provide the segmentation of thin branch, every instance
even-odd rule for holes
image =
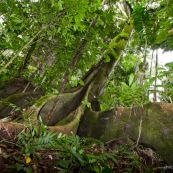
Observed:
[[[19,69],[19,73],[20,75],[23,71],[24,70],[25,70],[28,64],[32,54],[34,51],[36,47],[38,39],[38,37],[36,37],[33,41],[33,43],[29,49],[27,54],[23,60],[23,62],[20,68]]]
[[[136,143],[136,147],[137,147],[141,136],[142,128],[142,116],[141,116],[139,128],[138,138]]]
[[[127,18],[128,17],[125,11],[120,3],[118,2],[117,4],[119,8],[123,15]]]
[[[157,67],[158,69],[158,50],[156,50],[156,54],[155,67],[155,79],[154,90],[153,97],[153,101],[157,101],[157,91],[156,93],[157,85],[157,81],[158,71]]]

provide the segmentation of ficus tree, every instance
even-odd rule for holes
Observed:
[[[140,2],[136,1],[112,1],[100,0],[96,1],[84,0],[53,0],[49,1],[43,0],[34,1],[28,0],[13,0],[5,1],[0,1],[0,15],[2,19],[0,26],[1,42],[0,40],[1,58],[0,69],[1,87],[0,94],[1,98],[0,105],[0,128],[1,136],[5,138],[10,138],[18,132],[26,128],[27,124],[31,124],[39,127],[40,120],[52,130],[69,134],[72,132],[81,136],[88,136],[97,138],[106,141],[122,138],[139,143],[140,142],[156,149],[165,158],[168,163],[173,163],[171,151],[173,151],[172,142],[171,138],[173,133],[170,123],[172,119],[172,105],[164,103],[149,103],[148,94],[148,90],[156,78],[151,78],[144,74],[147,69],[146,61],[148,50],[160,47],[171,50],[172,46],[169,40],[172,39],[171,25],[167,25],[171,17],[171,13],[166,14],[164,22],[162,21],[162,9],[169,11],[171,9],[171,5],[167,7],[164,1],[153,1],[154,5],[145,1]],[[163,39],[162,32],[169,32]],[[163,42],[169,45],[163,46]],[[166,2],[171,4],[171,0]]]

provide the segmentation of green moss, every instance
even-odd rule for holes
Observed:
[[[109,49],[119,50],[120,48],[120,50],[124,49],[124,47],[126,44],[126,40],[124,40],[124,39],[119,36],[121,35],[119,35],[114,39],[113,39],[109,46]]]
[[[20,94],[15,94],[11,95],[4,99],[4,101],[10,102],[11,101],[21,97],[25,95],[28,95],[30,93],[18,93]]]
[[[1,110],[9,105],[8,104],[6,101],[5,103],[3,99],[1,102],[0,100],[0,110]]]
[[[127,123],[129,119],[129,116],[123,116],[120,118],[121,122],[123,122]]]
[[[75,115],[74,114],[76,113],[73,112],[70,114],[62,120],[56,124],[56,126],[60,126],[65,125],[69,123],[73,120]]]
[[[122,31],[122,32],[113,39],[110,44],[110,47],[112,47],[116,44],[121,44],[119,42],[122,40],[127,41],[128,40],[130,35],[128,34],[130,33],[126,33]]]
[[[85,107],[81,106],[75,111],[76,116],[75,117],[71,122],[64,126],[64,130],[65,128],[67,133],[69,136],[71,133],[76,134],[79,126],[80,119],[83,114],[83,110],[84,108]]]
[[[46,102],[54,97],[56,97],[56,95],[49,94],[44,96],[43,96],[36,101],[34,105],[30,107],[27,111],[23,113],[23,120],[21,121],[27,121],[25,122],[29,121],[28,122],[33,124],[37,124],[38,116],[39,112],[42,107]]]
[[[124,29],[123,32],[125,33],[129,33],[130,34],[133,28],[133,22],[131,18],[128,24]]]
[[[38,99],[35,103],[35,106],[38,107],[39,107],[48,100],[50,100],[50,98],[53,98],[51,97],[55,95],[49,94],[44,96],[43,96]]]
[[[87,120],[89,121],[86,123],[92,124],[96,124],[98,119],[98,113],[93,111],[89,111],[91,112],[88,112],[86,116],[88,116]]]
[[[120,138],[124,138],[125,137],[124,132],[124,128],[123,124],[125,124],[120,122],[116,123],[115,121],[110,121],[109,126],[108,124],[109,129],[105,130],[100,139],[105,142],[110,141],[110,140],[115,139],[115,140]]]
[[[31,92],[28,92],[24,93],[20,93],[11,95],[6,98],[2,100],[1,99],[0,106],[0,110],[1,110],[6,107],[8,107],[12,102],[12,104],[18,99],[24,97],[31,94],[29,93]]]
[[[17,99],[26,95],[29,95],[31,93],[17,93],[19,94],[14,94],[9,96],[6,98],[1,101],[3,102],[11,102]]]
[[[128,39],[129,39],[133,26],[131,20],[130,22],[124,29],[124,30],[113,39],[112,40],[110,44],[109,43],[109,48],[105,51],[105,55],[108,55],[110,58],[117,59],[117,58],[121,53],[121,52],[125,47]]]
[[[129,38],[129,33],[121,32],[122,33],[118,36],[122,39],[128,40]]]

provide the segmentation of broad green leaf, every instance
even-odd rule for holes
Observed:
[[[63,168],[68,169],[70,162],[71,161],[65,160],[60,160],[62,161],[58,161],[57,164]]]
[[[62,133],[59,133],[57,137],[57,139],[62,137]]]
[[[80,149],[79,152],[79,154],[83,154],[84,150],[85,149]]]
[[[82,86],[84,86],[85,85],[83,81],[81,80],[79,80],[79,84]]]
[[[16,17],[12,20],[17,24],[22,23],[22,20]]]
[[[28,167],[26,169],[26,173],[32,173],[32,169]]]
[[[135,89],[139,86],[137,86],[137,82],[136,81],[132,83],[131,88],[131,89]]]
[[[94,170],[96,173],[100,173],[101,172],[100,167],[101,166],[96,165],[94,166]]]
[[[104,55],[104,58],[105,62],[110,62],[110,57],[108,55]]]
[[[113,170],[107,165],[106,164],[102,171],[102,173],[113,173]]]
[[[50,0],[51,2],[51,6],[54,7],[55,3],[55,1],[54,0]]]
[[[116,157],[111,154],[107,153],[105,153],[105,156],[108,158],[112,159],[114,162],[115,163],[118,165],[118,162],[116,158],[114,158]]]
[[[22,168],[23,170],[24,164],[17,164],[16,167],[17,167],[17,171],[20,171]]]
[[[62,6],[64,2],[61,0],[58,1],[59,11],[63,10],[63,6]]]
[[[123,88],[124,87],[126,89],[130,88],[129,87],[125,82],[120,82]]]
[[[134,78],[134,74],[130,74],[129,79],[129,86],[131,86],[133,82]]]
[[[156,77],[152,77],[154,78],[149,79],[149,81],[146,81],[143,86],[144,89],[148,89],[153,83],[156,79]]]
[[[71,150],[71,151],[74,156],[78,159],[80,163],[83,163],[83,161],[81,157],[76,151],[73,147]]]
[[[89,163],[95,163],[97,160],[98,159],[89,159]]]
[[[20,162],[20,158],[19,158],[15,156],[12,157],[18,162]]]

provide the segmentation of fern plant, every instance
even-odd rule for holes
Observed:
[[[123,146],[115,152],[109,151],[102,142],[95,139],[89,138],[81,138],[78,136],[73,134],[69,136],[63,135],[61,133],[58,135],[54,132],[50,132],[47,130],[47,126],[41,123],[39,129],[35,126],[31,126],[27,128],[27,130],[22,133],[18,136],[17,144],[22,147],[22,152],[25,156],[25,164],[20,160],[21,158],[14,157],[17,164],[9,166],[9,168],[18,170],[16,171],[26,170],[26,172],[33,172],[32,164],[29,164],[32,158],[34,164],[34,161],[38,160],[34,157],[30,157],[30,155],[34,155],[39,156],[44,158],[46,156],[35,154],[43,152],[38,150],[44,150],[49,149],[54,150],[49,154],[53,153],[52,164],[55,165],[56,169],[60,170],[59,172],[67,173],[68,172],[78,172],[83,173],[88,172],[105,173],[103,172],[112,173],[121,169],[124,165],[125,167],[126,172],[138,172],[142,172],[146,169],[140,162],[139,158],[133,151],[129,151],[130,146]],[[119,160],[126,160],[121,163]]]
[[[42,123],[41,123],[38,130],[38,127],[34,126],[35,127],[28,127],[25,131],[18,135],[17,144],[22,147],[22,148],[21,152],[26,155],[28,156],[32,154],[34,154],[35,150],[42,150],[46,148],[50,148],[54,146],[55,144],[55,137],[56,133],[53,131],[48,131],[46,126]]]

